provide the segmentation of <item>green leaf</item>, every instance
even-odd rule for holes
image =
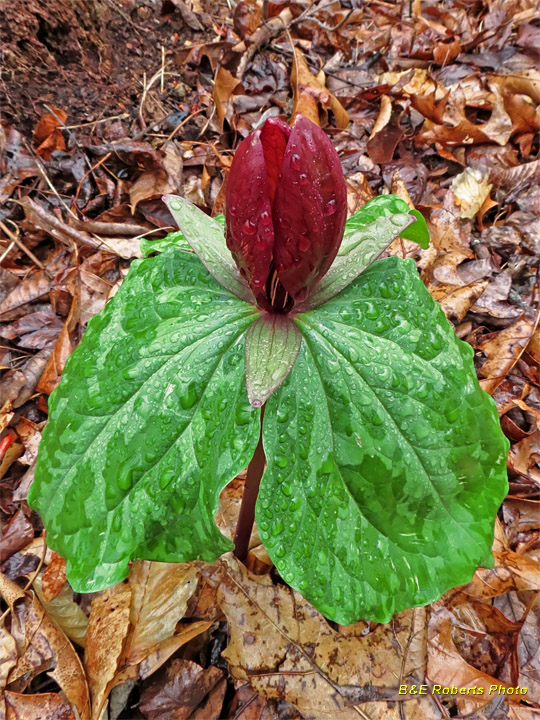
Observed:
[[[259,314],[254,307],[232,296],[209,275],[195,255],[173,248],[149,260],[134,261],[119,291],[101,314],[92,319],[80,345],[67,361],[61,382],[50,398],[50,420],[42,435],[34,483],[28,501],[41,515],[47,531],[47,543],[67,560],[67,576],[75,591],[93,592],[120,581],[127,575],[129,559],[140,558],[176,562],[198,558],[211,561],[232,547],[213,522],[221,489],[249,463],[258,441],[260,411],[250,407],[245,388],[244,333]]]
[[[478,565],[492,566],[491,548],[495,514],[507,491],[506,466],[508,443],[501,430],[493,400],[481,390],[474,371],[472,348],[456,338],[454,331],[419,279],[414,262],[388,258],[375,263],[333,301],[296,318],[303,335],[301,351],[287,380],[267,403],[262,437],[268,463],[257,502],[256,517],[260,536],[282,577],[330,619],[347,624],[362,618],[384,622],[401,609],[434,601],[451,587],[468,582]]]
[[[152,240],[145,238],[140,239],[140,249],[143,257],[148,257],[154,253],[161,253],[170,247],[176,247],[188,252],[193,252],[193,250],[180,231],[177,231],[170,233],[164,238]]]
[[[425,250],[429,244],[429,233],[425,220],[419,211],[410,209],[407,203],[398,196],[391,194],[377,196],[369,201],[358,211],[347,220],[346,224],[344,241],[342,247],[347,245],[349,236],[359,229],[364,228],[382,217],[388,217],[395,214],[409,213],[415,217],[417,222],[411,225],[401,232],[400,237],[417,242]]]
[[[308,310],[318,307],[339,293],[363,272],[409,224],[415,221],[410,214],[398,213],[387,216],[382,216],[374,220],[368,225],[360,226],[344,238],[337,255],[329,270],[302,305],[301,310]]]
[[[220,221],[208,216],[193,204],[179,196],[165,195],[163,199],[188,243],[213,277],[224,287],[239,298],[254,303],[254,298],[247,284],[242,277],[226,245],[223,226]]]
[[[277,388],[283,383],[293,366],[299,351],[301,340],[301,334],[293,320],[288,315],[270,314],[264,314],[251,325],[246,335],[246,382],[248,397],[253,407],[260,407]]]

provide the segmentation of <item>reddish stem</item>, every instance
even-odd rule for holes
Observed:
[[[239,560],[244,561],[247,557],[250,540],[255,517],[255,505],[258,494],[261,479],[265,466],[265,458],[262,440],[262,431],[265,406],[261,409],[260,423],[260,434],[258,443],[253,456],[248,466],[243,496],[238,519],[234,541],[235,548],[234,554]]]

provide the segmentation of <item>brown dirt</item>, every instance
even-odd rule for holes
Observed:
[[[135,118],[143,87],[144,72],[148,78],[161,66],[161,46],[170,47],[183,31],[182,17],[177,13],[161,16],[161,1],[116,0],[88,2],[84,0],[15,0],[0,7],[0,40],[3,70],[0,82],[0,112],[2,117],[29,135],[36,123],[36,119],[47,111],[44,105],[52,105],[66,111],[69,124],[85,123],[125,112]]]

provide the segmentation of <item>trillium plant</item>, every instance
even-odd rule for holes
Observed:
[[[491,566],[494,517],[508,487],[505,468],[508,443],[502,434],[494,402],[477,384],[471,347],[457,339],[443,312],[424,287],[412,259],[377,258],[397,236],[428,246],[427,228],[421,215],[396,196],[382,194],[346,220],[346,189],[338,155],[322,129],[299,115],[292,127],[273,117],[239,144],[228,177],[225,218],[212,219],[181,197],[164,198],[180,229],[162,241],[143,243],[147,258],[134,262],[117,295],[90,323],[82,341],[67,362],[61,382],[50,398],[50,420],[44,432],[29,502],[43,517],[49,545],[67,560],[67,576],[76,592],[97,591],[126,578],[132,558],[177,562],[199,559],[210,562],[234,548],[240,559],[246,555],[254,515],[261,540],[282,578],[328,618],[346,625],[362,618],[385,623],[395,611],[433,601],[449,588],[469,581],[477,566]],[[223,535],[215,523],[221,489],[248,466],[247,477],[235,542]]]

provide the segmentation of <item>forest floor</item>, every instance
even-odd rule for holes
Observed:
[[[3,599],[0,633],[0,718],[15,720],[129,719],[266,720],[309,718],[427,720],[458,717],[527,720],[540,717],[540,351],[538,270],[540,261],[540,11],[535,0],[288,1],[162,0],[16,0],[0,8],[2,54],[0,152],[0,593]],[[494,543],[495,568],[478,570],[470,584],[451,591],[431,606],[404,611],[385,624],[335,625],[301,604],[275,572],[255,534],[248,564],[226,573],[221,565],[135,563],[129,581],[103,593],[75,596],[66,581],[64,561],[46,546],[40,519],[25,503],[50,396],[90,318],[105,306],[140,253],[140,238],[159,239],[176,228],[160,196],[178,192],[213,215],[223,211],[223,184],[235,147],[263,118],[301,112],[322,124],[338,150],[347,180],[349,212],[388,189],[422,211],[430,227],[431,245],[426,251],[407,241],[394,243],[389,252],[414,258],[424,282],[462,338],[472,345],[481,386],[494,398],[511,447],[508,459],[510,492],[498,515]],[[224,533],[232,534],[244,483],[240,476],[224,490],[218,521]],[[436,685],[483,689],[483,694],[431,694]],[[396,688],[403,683],[429,686],[427,695],[399,697]],[[274,622],[276,604],[281,608],[280,623]],[[525,694],[503,692],[520,685]]]

